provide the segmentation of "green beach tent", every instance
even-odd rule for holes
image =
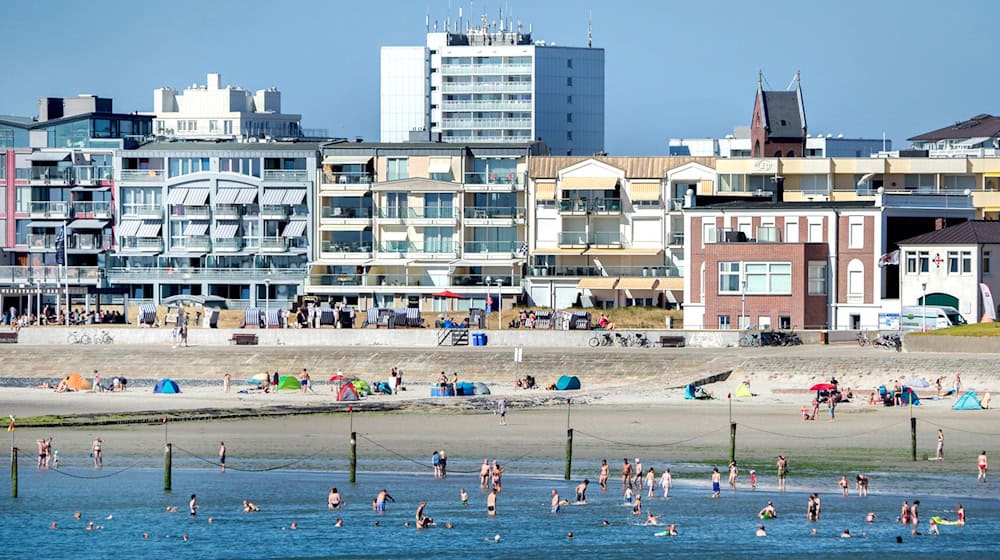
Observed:
[[[372,391],[369,384],[365,381],[359,379],[355,379],[352,383],[357,393],[362,396],[371,395]]]
[[[748,385],[745,383],[741,383],[732,395],[735,397],[741,398],[746,397],[752,397],[754,396],[751,392]]]
[[[980,410],[983,408],[974,391],[969,391],[957,400],[952,410]]]
[[[299,381],[296,377],[292,376],[281,376],[278,383],[277,390],[301,390],[301,385]]]

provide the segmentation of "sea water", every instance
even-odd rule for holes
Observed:
[[[163,492],[163,470],[146,465],[119,471],[107,463],[102,471],[68,465],[62,473],[21,467],[18,498],[0,497],[0,541],[4,557],[95,558],[121,557],[226,559],[359,557],[398,558],[565,558],[598,557],[763,558],[784,555],[878,557],[889,553],[911,557],[984,558],[999,556],[1000,502],[989,484],[978,484],[968,476],[965,495],[927,494],[924,482],[920,493],[874,493],[866,498],[824,492],[820,522],[805,521],[807,492],[795,490],[777,493],[772,487],[731,491],[724,486],[721,498],[712,499],[709,480],[679,480],[668,499],[643,497],[643,509],[661,515],[661,522],[677,524],[678,537],[654,537],[662,527],[643,526],[645,515],[637,516],[623,503],[620,480],[610,480],[608,492],[602,492],[593,475],[585,505],[565,505],[557,515],[549,512],[551,489],[570,501],[577,481],[539,475],[505,474],[495,518],[486,516],[485,495],[475,474],[452,474],[437,480],[428,473],[400,472],[413,464],[399,462],[383,472],[359,471],[357,484],[349,484],[346,472],[307,470],[251,472],[192,466],[173,469],[173,492]],[[961,501],[970,521],[965,527],[941,526],[941,536],[910,536],[910,529],[895,522],[902,500],[920,499],[921,532],[932,515],[955,519],[954,508]],[[412,526],[416,507],[422,500],[439,526],[419,531]],[[755,515],[770,499],[778,510],[779,518],[765,522],[768,537],[754,537],[761,522]],[[382,515],[372,511],[372,500],[383,487],[396,499]],[[340,511],[329,511],[325,505],[329,488],[337,486],[346,503]],[[198,494],[199,514],[189,517],[187,507],[191,494]],[[243,513],[242,500],[254,501],[261,512]],[[467,507],[458,498],[462,487],[471,494]],[[894,475],[894,488],[903,487],[906,474]],[[869,511],[879,514],[874,525],[864,522]],[[558,472],[557,465],[548,463],[545,472]],[[85,531],[88,520],[102,528]],[[338,516],[345,520],[342,528],[333,527]],[[846,528],[855,538],[839,538]],[[80,520],[72,519],[75,511],[83,513]],[[175,505],[177,514],[165,511]]]

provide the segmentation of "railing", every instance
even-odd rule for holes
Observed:
[[[65,201],[33,202],[29,205],[29,217],[69,218],[69,203]]]
[[[683,233],[670,233],[668,237],[668,245],[677,246],[682,246],[684,243],[684,238],[685,238]]]
[[[408,241],[383,241],[378,246],[378,252],[395,253],[413,253],[436,254],[455,254],[457,251],[457,243],[445,241],[440,242],[424,243],[419,243]]]
[[[189,235],[184,237],[180,242],[175,242],[172,244],[172,248],[181,250],[194,251],[208,251],[211,247],[211,238],[206,235]]]
[[[31,167],[29,171],[29,179],[32,181],[55,182],[71,182],[73,179],[73,169],[66,167],[62,168],[54,167]]]
[[[531,119],[512,118],[508,119],[453,119],[446,118],[441,121],[441,129],[508,129],[531,128],[532,123]]]
[[[110,218],[112,214],[111,202],[107,201],[80,201],[73,203],[73,213],[74,217]]]
[[[579,277],[601,276],[618,277],[622,276],[637,277],[682,277],[684,271],[682,267],[668,266],[630,267],[529,267],[529,275],[536,276]]]
[[[509,241],[465,241],[463,245],[464,253],[492,253],[513,254],[518,250],[523,242]]]
[[[67,237],[66,250],[104,250],[110,247],[111,243],[111,237],[99,234],[74,234]]]
[[[468,93],[491,92],[532,93],[535,85],[531,82],[513,82],[507,81],[505,82],[442,82],[442,93]]]
[[[308,277],[309,284],[315,286],[359,286],[364,284],[364,275],[360,274],[313,274]]]
[[[162,239],[158,238],[128,237],[121,237],[119,243],[119,248],[123,250],[144,251],[162,251],[163,245]]]
[[[0,266],[0,283],[7,284],[25,284],[25,287],[38,284],[56,284],[67,280],[72,283],[92,283],[96,284],[99,278],[99,267],[84,267],[34,266]]]
[[[198,206],[189,206],[173,205],[171,208],[171,217],[174,218],[199,219],[208,219],[211,214],[211,207],[206,205]]]
[[[260,213],[263,218],[283,218],[288,216],[290,212],[290,208],[286,205],[260,205]]]
[[[242,214],[243,209],[241,205],[233,204],[217,204],[214,208],[215,217],[218,219],[238,219]]]
[[[559,232],[559,245],[587,246],[588,240],[586,232]]]
[[[309,284],[316,286],[435,286],[434,281],[427,275],[420,272],[412,272],[408,274],[374,273],[363,273],[365,274],[349,273],[315,274],[309,276]],[[447,285],[458,286],[479,286],[486,290],[484,282],[487,276],[494,282],[489,285],[491,292],[495,293],[496,286],[495,281],[500,279],[504,288],[521,285],[521,276],[474,275],[454,274]]]
[[[290,211],[289,216],[294,219],[308,219],[309,215],[309,209],[307,205],[303,204],[298,204],[290,207]]]
[[[151,218],[155,219],[162,218],[163,207],[159,204],[145,204],[141,205],[123,205],[122,210],[124,218]]]
[[[465,183],[468,185],[518,185],[522,183],[520,175],[514,171],[503,171],[497,172],[493,171],[487,172],[469,172],[465,173]]]
[[[240,237],[233,237],[231,238],[214,238],[212,241],[216,252],[225,251],[239,251],[243,246],[243,239]]]
[[[335,207],[325,206],[321,208],[321,218],[351,219],[370,219],[373,214],[373,209],[366,207]]]
[[[474,65],[452,64],[441,65],[441,75],[494,74],[529,73],[532,71],[532,64],[480,64]]]
[[[490,278],[489,289],[495,295],[496,286],[496,282],[500,280],[502,288],[509,288],[515,286],[520,286],[522,277],[520,275],[512,276],[509,274],[469,274],[456,273],[451,277],[452,285],[459,286],[482,286],[486,291],[486,279]]]
[[[373,246],[371,242],[335,242],[324,240],[321,243],[321,252],[326,253],[372,253]]]
[[[26,244],[30,250],[55,250],[55,245],[56,235],[50,234],[27,234],[26,239]]]
[[[502,110],[517,111],[530,111],[532,106],[532,101],[526,100],[464,100],[462,101],[442,101],[442,110],[447,111]]]
[[[669,211],[673,212],[682,211],[684,203],[684,198],[671,198],[669,201]]]
[[[621,212],[621,198],[600,197],[593,199],[561,199],[559,202],[559,211],[562,213],[605,213],[612,214]]]
[[[498,219],[509,220],[517,218],[521,220],[524,216],[524,207],[464,207],[464,217],[467,219]]]
[[[622,239],[620,233],[595,233],[591,232],[589,240],[589,245],[593,247],[625,247],[626,243]]]
[[[373,182],[373,178],[372,174],[365,172],[322,172],[321,184],[328,185],[332,184],[347,185],[367,185]]]
[[[262,237],[260,247],[262,251],[273,252],[282,252],[288,250],[289,246],[289,239],[284,237]]]
[[[782,241],[780,229],[772,226],[761,226],[756,229],[757,237],[750,237],[749,234],[743,231],[730,229],[720,229],[716,231],[716,236],[715,243],[781,243]],[[712,240],[705,240],[711,244]]]
[[[309,181],[309,172],[306,170],[264,170],[262,179],[266,182],[280,182],[284,181],[297,182]]]
[[[206,268],[154,267],[113,267],[108,269],[108,277],[112,282],[121,281],[171,281],[230,282],[263,282],[269,279],[273,282],[300,281],[306,276],[306,269],[228,268],[218,268],[210,267]],[[272,304],[277,300],[271,298]]]
[[[88,182],[89,183],[105,181],[111,181],[113,177],[113,168],[110,166],[74,166],[73,171],[74,177],[78,183]]]
[[[442,138],[444,142],[453,143],[487,142],[492,143],[531,143],[531,135],[474,135],[450,135],[444,134]]]
[[[146,169],[140,170],[124,169],[120,171],[121,181],[138,182],[159,182],[163,181],[165,174],[164,170],[160,169]]]

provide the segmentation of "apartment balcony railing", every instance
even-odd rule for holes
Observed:
[[[321,218],[346,219],[370,219],[374,213],[372,208],[356,207],[335,207],[325,206],[321,208]]]
[[[44,202],[40,201],[36,202],[34,201],[29,204],[29,216],[33,218],[47,218],[64,219],[69,218],[69,202],[63,201],[48,201]]]
[[[559,209],[560,213],[575,214],[584,214],[588,213],[605,214],[617,214],[621,213],[621,198],[599,197],[601,198],[589,199],[582,198],[578,199],[561,199]]]
[[[119,249],[126,251],[147,252],[158,252],[163,250],[163,240],[159,238],[152,238],[136,237],[122,237],[119,241]]]
[[[491,92],[530,93],[533,91],[535,85],[531,82],[442,82],[442,93],[468,93]]]
[[[678,212],[683,210],[684,198],[671,198],[669,201],[669,211],[674,212]]]
[[[29,251],[46,251],[55,249],[55,245],[56,235],[52,234],[27,234],[25,238]]]
[[[288,250],[290,246],[289,242],[289,238],[281,237],[261,237],[260,249],[264,252],[283,252]]]
[[[260,205],[260,214],[263,219],[284,219],[290,215],[290,207],[286,205]]]
[[[212,241],[215,252],[233,252],[241,250],[244,247],[243,238],[239,237],[225,238],[221,238],[215,237]]]
[[[492,143],[530,143],[532,137],[526,134],[518,135],[450,135],[446,134],[442,136],[444,142],[455,143],[487,142]]]
[[[100,219],[109,219],[112,215],[112,209],[111,202],[107,201],[79,201],[72,204],[73,213],[74,217],[79,218],[86,217]]]
[[[523,219],[525,214],[525,209],[522,207],[464,207],[464,218],[474,220],[504,220]]]
[[[386,253],[398,253],[405,254],[409,253],[432,254],[455,254],[457,251],[457,244],[451,241],[431,242],[391,241],[382,241],[378,247],[378,251]]]
[[[514,171],[502,171],[498,172],[494,171],[488,172],[469,172],[465,173],[465,183],[467,187],[473,185],[512,185],[516,186],[523,185],[523,177],[518,173]]]
[[[559,244],[566,246],[598,247],[619,248],[627,245],[622,239],[620,233],[598,233],[592,232],[588,234],[584,232],[560,232],[559,239]]]
[[[441,122],[441,129],[530,129],[532,125],[531,119],[516,118],[502,119],[466,119],[444,118]]]
[[[197,252],[202,251],[206,252],[211,250],[211,238],[207,235],[188,235],[177,241],[172,241],[172,249],[183,250],[191,252]]]
[[[669,266],[625,267],[577,267],[567,266],[539,267],[529,267],[530,276],[582,277],[598,276],[621,277],[660,277],[664,278],[675,277],[682,277],[684,273],[683,267]]]
[[[217,219],[238,219],[242,214],[243,209],[242,205],[232,204],[218,204],[214,206],[214,214]]]
[[[380,208],[378,211],[379,218],[391,220],[409,220],[432,219],[441,219],[450,220],[455,218],[455,212],[453,207],[428,207],[406,208],[388,207],[390,208]]]
[[[523,242],[511,241],[470,241],[466,240],[463,245],[463,252],[466,254],[501,254],[509,256],[515,254],[520,248]]]
[[[321,253],[333,253],[337,254],[344,253],[371,253],[374,245],[370,242],[334,242],[324,239],[321,243]]]
[[[313,286],[362,286],[365,282],[365,275],[361,274],[355,274],[344,273],[340,274],[313,274],[308,277],[309,284]]]
[[[108,269],[108,277],[113,283],[118,282],[136,281],[149,282],[153,281],[186,282],[198,283],[203,282],[256,282],[261,283],[269,280],[273,282],[290,282],[301,281],[306,275],[306,269],[240,268],[224,268],[208,267],[204,268],[158,267],[113,267]]]
[[[309,171],[305,170],[264,170],[262,174],[263,181],[268,182],[303,182],[309,180]]]
[[[372,174],[365,172],[322,172],[321,185],[369,185],[373,182],[373,178]]]
[[[162,182],[165,177],[165,172],[161,169],[144,169],[140,170],[126,169],[120,170],[120,176],[122,181],[133,182]]]
[[[420,272],[410,272],[409,274],[355,273],[314,274],[309,276],[309,284],[315,286],[363,286],[367,287],[390,286],[435,286],[434,281],[428,276]],[[500,279],[503,287],[520,286],[521,280],[520,276],[484,275],[469,275],[455,274],[450,278],[449,285],[456,286],[485,286],[484,282],[487,276],[493,281],[490,286],[495,294],[495,280]]]
[[[486,279],[489,277],[492,293],[496,294],[496,282],[500,281],[502,288],[519,287],[523,277],[519,274],[515,275],[505,274],[469,274],[455,273],[451,279],[452,285],[459,286],[482,286],[485,291]]]
[[[110,166],[73,166],[73,175],[76,182],[80,184],[99,184],[103,182],[110,182],[113,178],[113,168]]]
[[[171,219],[208,219],[211,215],[211,207],[207,205],[194,206],[172,205],[171,208]]]
[[[668,236],[668,245],[675,246],[683,246],[684,242],[684,238],[685,238],[683,233],[670,233]]]
[[[23,284],[27,287],[39,284],[47,285],[56,284],[68,281],[75,284],[97,284],[99,277],[99,267],[63,267],[51,265],[49,266],[0,266],[0,284],[9,284],[14,285]]]
[[[67,237],[66,244],[67,251],[97,251],[109,249],[111,245],[111,239],[110,235],[94,234],[72,234]]]
[[[122,209],[123,217],[126,218],[133,218],[156,219],[162,218],[163,208],[160,204],[142,204],[138,205],[123,205]]]
[[[530,111],[533,105],[531,100],[463,100],[461,101],[441,101],[442,111]]]
[[[532,72],[532,64],[480,64],[474,65],[452,64],[446,64],[441,66],[441,75],[490,75],[513,74],[521,73],[528,74]]]
[[[29,170],[29,180],[35,182],[42,182],[46,184],[61,183],[70,184],[74,179],[73,169],[68,167],[61,168],[55,167],[31,167]]]

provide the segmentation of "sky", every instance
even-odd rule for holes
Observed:
[[[465,19],[484,12],[494,21],[500,9],[533,26],[533,37],[566,46],[586,46],[588,17],[592,19],[594,47],[605,48],[605,146],[608,153],[622,155],[664,155],[669,137],[721,137],[750,122],[759,69],[772,89],[785,89],[800,70],[810,133],[893,139],[896,148],[910,145],[904,139],[981,114],[998,112],[1000,86],[994,28],[1000,3],[990,0],[937,1],[933,0],[740,1],[594,0],[497,1],[419,0],[312,1],[296,0],[172,0],[168,2],[105,0],[97,2],[38,0],[6,3],[0,21],[0,64],[6,77],[0,91],[0,114],[36,116],[39,96],[70,97],[84,92],[113,98],[116,112],[151,111],[154,87],[204,84],[207,72],[222,72],[223,83],[255,90],[275,86],[282,92],[282,111],[302,114],[302,127],[325,129],[333,136],[379,140],[379,48],[384,45],[423,45],[426,20],[456,19],[461,5]]]

